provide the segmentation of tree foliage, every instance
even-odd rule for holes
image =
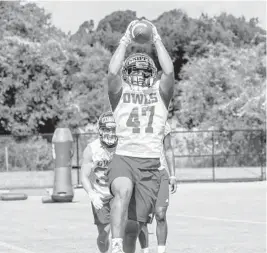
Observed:
[[[6,30],[0,43],[0,81],[1,85],[0,102],[0,128],[2,132],[22,135],[40,132],[53,132],[56,126],[63,125],[74,129],[95,121],[102,111],[104,101],[103,90],[110,53],[97,43],[93,46],[85,45],[81,47],[72,42],[64,33],[53,27],[49,23],[50,16],[46,15],[44,11],[33,4],[21,5],[17,2],[1,2],[2,12],[0,27]],[[14,17],[9,19],[7,13],[12,13]]]
[[[213,128],[218,129],[263,128],[265,123],[265,101],[266,79],[266,60],[265,43],[253,47],[245,48],[230,48],[221,44],[211,45],[209,50],[203,58],[194,57],[184,66],[181,75],[182,81],[178,84],[182,95],[176,98],[180,105],[180,109],[177,113],[181,123],[188,128],[195,127],[205,129]]]
[[[67,35],[51,24],[51,15],[33,3],[23,4],[16,1],[9,2],[1,1],[0,6],[0,132],[23,135],[41,132],[53,132],[56,126],[67,126],[74,130],[90,123],[95,123],[98,117],[108,105],[105,88],[108,65],[111,56],[117,47],[120,39],[129,23],[136,18],[136,13],[130,10],[114,12],[102,19],[96,28],[93,20],[83,22],[75,34]],[[174,63],[176,83],[175,95],[170,111],[170,116],[176,117],[183,126],[188,128],[197,127],[204,128],[215,127],[238,127],[243,126],[262,127],[264,123],[265,82],[266,78],[265,67],[266,53],[263,45],[266,32],[257,26],[257,17],[247,21],[243,17],[237,18],[224,12],[217,17],[209,17],[204,14],[199,19],[193,19],[181,10],[173,10],[160,15],[157,19],[153,20]],[[154,58],[160,71],[155,49],[152,44],[139,45],[133,44],[127,51],[127,55],[132,52],[146,52]]]

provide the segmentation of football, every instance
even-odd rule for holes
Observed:
[[[151,24],[144,20],[138,22],[132,26],[131,30],[131,34],[133,41],[135,41],[137,43],[142,44],[150,42],[152,38],[152,29]]]

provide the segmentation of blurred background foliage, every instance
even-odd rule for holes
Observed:
[[[21,136],[48,133],[53,133],[56,127],[69,127],[76,134],[89,125],[95,124],[99,115],[109,106],[106,94],[106,80],[109,61],[129,23],[137,17],[135,11],[116,11],[103,18],[96,28],[93,20],[85,21],[74,34],[66,34],[51,24],[51,15],[34,3],[22,4],[16,1],[9,2],[0,1],[0,133],[6,135]],[[172,103],[169,109],[169,117],[173,124],[174,129],[190,130],[265,129],[266,117],[265,111],[266,81],[266,31],[258,26],[257,17],[248,20],[225,13],[211,17],[203,14],[197,19],[192,18],[179,9],[163,13],[153,21],[173,61],[175,72],[175,91]],[[146,52],[152,56],[160,70],[153,44],[140,45],[132,44],[126,52]],[[238,138],[241,143],[247,137],[239,133]],[[202,140],[200,145],[206,142]],[[255,138],[259,138],[256,133]]]

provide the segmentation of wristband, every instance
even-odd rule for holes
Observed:
[[[129,37],[124,35],[120,40],[119,44],[123,44],[127,47],[131,42],[131,38],[129,38]]]
[[[176,180],[177,179],[176,176],[170,176],[169,179],[175,179]]]

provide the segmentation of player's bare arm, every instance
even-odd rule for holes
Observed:
[[[83,160],[81,168],[81,181],[85,190],[88,194],[92,193],[93,191],[89,178],[93,166],[92,157],[92,152],[90,147],[88,146],[87,146],[84,151],[83,154]]]
[[[160,82],[160,87],[163,93],[166,97],[169,105],[169,103],[173,95],[174,87],[174,70],[172,61],[166,49],[161,40],[156,40],[155,45],[158,55],[159,62],[163,71]]]
[[[155,46],[157,53],[159,62],[163,72],[161,78],[160,83],[160,87],[163,94],[164,100],[167,108],[173,95],[174,87],[174,69],[172,61],[169,54],[166,49],[159,35],[155,26],[150,22],[151,26],[152,26],[153,36],[153,42]]]
[[[101,209],[103,205],[103,203],[98,194],[93,190],[89,177],[93,167],[92,155],[92,151],[90,147],[91,146],[87,146],[83,153],[83,162],[81,168],[81,180],[83,187],[87,193],[92,203],[95,207],[97,209]]]
[[[171,134],[169,134],[165,136],[163,144],[164,146],[164,150],[167,163],[170,177],[170,179],[171,193],[175,193],[177,189],[177,182],[175,174],[175,159],[173,150],[171,142]]]
[[[108,80],[108,92],[111,93],[115,94],[118,93],[121,88],[122,84],[122,82],[121,78],[119,74],[124,59],[127,46],[128,45],[124,43],[120,43],[118,47],[112,57],[109,65]]]
[[[130,33],[130,28],[137,22],[136,20],[131,22],[128,26],[126,31],[124,35],[121,39],[119,43],[119,45],[113,55],[110,61],[108,75],[108,92],[111,93],[115,94],[119,92],[121,88],[122,84],[121,75],[120,76],[120,71],[122,67],[127,47],[131,44],[132,40]]]

